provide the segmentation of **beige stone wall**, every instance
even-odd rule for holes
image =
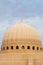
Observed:
[[[43,65],[43,53],[42,52],[38,52],[34,53],[35,52],[22,53],[16,53],[12,52],[8,53],[10,52],[6,53],[2,52],[0,54],[0,65]]]

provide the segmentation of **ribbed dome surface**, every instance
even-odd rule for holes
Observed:
[[[25,40],[23,41],[28,40],[32,40],[41,41],[41,40],[38,33],[35,29],[30,26],[29,26],[25,23],[23,22],[19,22],[21,23],[17,24],[6,31],[6,32],[3,39],[3,44],[5,40],[7,42],[8,40],[8,43],[12,41],[12,42],[16,40],[20,41],[18,40]]]

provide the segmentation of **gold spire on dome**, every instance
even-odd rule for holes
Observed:
[[[23,9],[21,9],[20,14],[20,22],[23,23]]]
[[[23,16],[22,15],[20,21],[22,24],[23,20]]]

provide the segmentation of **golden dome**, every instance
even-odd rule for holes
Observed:
[[[3,44],[4,44],[8,43],[6,44],[10,43],[14,43],[14,41],[29,41],[29,40],[33,42],[33,41],[37,43],[36,44],[42,45],[41,44],[41,40],[38,33],[35,29],[30,26],[29,26],[25,23],[23,22],[19,22],[21,23],[17,24],[9,29],[7,31],[4,36],[3,40]],[[31,43],[30,42],[30,44],[31,44]]]

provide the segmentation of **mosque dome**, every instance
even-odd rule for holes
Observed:
[[[23,44],[27,44],[27,43],[32,45],[35,44],[33,45],[37,45],[41,46],[41,40],[39,35],[37,31],[32,27],[23,22],[21,22],[19,23],[7,30],[3,38],[2,47],[5,46],[14,45],[19,44],[17,45]]]
[[[19,23],[12,27],[7,30],[4,35],[1,48],[0,55],[0,65],[43,65],[43,49],[41,44],[41,40],[39,35],[37,31],[32,27],[27,25],[26,23],[22,22]]]

